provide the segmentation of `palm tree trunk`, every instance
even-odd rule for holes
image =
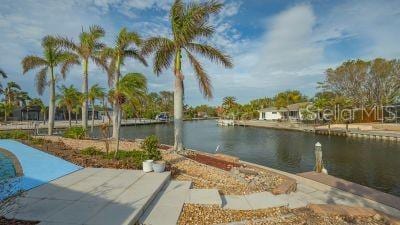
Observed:
[[[73,126],[72,125],[71,120],[72,114],[71,116],[71,111],[72,110],[68,109],[68,115],[69,123],[69,127]]]
[[[4,122],[7,122],[7,115],[8,113],[6,109],[4,112]],[[6,107],[7,107],[7,106],[6,105]]]
[[[121,114],[117,114],[117,118],[116,121],[119,121],[119,122],[116,127],[117,127],[116,134],[116,147],[114,157],[115,158],[117,157],[119,146],[119,140],[120,142],[119,137],[120,130],[119,127],[120,129],[120,124],[119,124],[121,120],[120,120]],[[117,103],[116,105],[118,105]]]
[[[118,139],[117,134],[119,130],[120,120],[120,106],[118,105],[119,104],[113,103],[113,129],[112,138],[114,139]],[[114,86],[115,88],[119,80],[120,72],[120,57],[117,57],[116,64],[116,72],[114,75]]]
[[[183,144],[183,77],[181,73],[181,55],[180,51],[178,51],[176,56],[175,63],[175,68],[174,70],[175,74],[175,78],[174,101],[174,147],[175,151],[180,152],[184,151]]]
[[[50,90],[50,94],[49,111],[49,116],[48,131],[48,135],[53,135],[54,122],[55,118],[55,99],[56,101],[55,92],[55,85],[54,68],[52,67],[50,68],[51,72]]]
[[[85,98],[82,105],[82,127],[86,130],[88,126],[88,114],[87,116],[88,110],[87,111],[88,105],[87,99],[88,89],[88,61],[89,60],[85,59],[83,61],[83,77],[82,92]]]
[[[92,111],[91,126],[91,134],[93,134],[94,126],[94,101],[91,101]]]

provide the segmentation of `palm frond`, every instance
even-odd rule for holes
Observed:
[[[161,37],[153,37],[144,41],[143,46],[142,44],[141,54],[145,56],[149,55],[156,51],[160,46],[167,46],[174,45],[173,41],[167,38]]]
[[[37,56],[32,55],[28,55],[23,59],[21,63],[23,68],[23,74],[24,74],[30,70],[32,70],[39,67],[43,66],[47,66],[48,64],[48,62],[44,59]]]
[[[89,27],[89,31],[90,35],[94,37],[94,39],[97,39],[103,37],[105,35],[105,31],[101,26],[97,25],[92,25]]]
[[[117,38],[116,42],[117,46],[121,49],[123,49],[127,48],[130,44],[134,44],[138,46],[139,46],[142,44],[142,40],[139,34],[133,31],[129,31],[125,28],[122,28]]]
[[[43,94],[44,90],[48,83],[47,80],[47,72],[48,68],[47,66],[43,68],[36,74],[35,81],[35,83],[38,94],[41,95]]]
[[[64,52],[60,54],[59,54],[57,58],[57,61],[61,63],[61,72],[60,70],[63,79],[65,79],[66,75],[71,67],[74,65],[80,65],[79,56],[73,53],[68,52]]]
[[[134,49],[135,48],[131,48],[129,49],[128,49],[124,51],[124,55],[127,57],[130,57],[135,59],[141,62],[143,65],[148,66],[148,65],[145,59],[138,50]]]
[[[211,46],[202,44],[194,43],[189,43],[186,45],[187,49],[188,49],[198,53],[214,62],[220,63],[221,64],[228,68],[232,68],[233,66],[232,60],[231,60],[230,56],[224,54],[217,49]]]
[[[202,92],[203,96],[209,99],[212,98],[212,87],[210,79],[200,63],[197,60],[190,52],[186,50],[186,53],[192,66],[193,67],[196,74],[196,78],[198,79],[200,91]]]
[[[157,75],[158,75],[165,69],[169,68],[172,62],[175,51],[174,47],[169,45],[165,45],[167,46],[163,46],[158,50],[157,51],[154,56],[153,69],[154,73]]]
[[[75,52],[80,53],[80,48],[73,40],[66,37],[57,36],[54,40],[57,45],[63,47],[63,48],[71,50]]]
[[[1,69],[0,70],[0,76],[3,78],[7,78],[7,74]]]

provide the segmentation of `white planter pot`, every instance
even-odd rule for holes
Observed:
[[[143,171],[144,172],[151,172],[153,169],[153,160],[146,160],[142,163]]]
[[[164,172],[165,168],[165,162],[163,161],[157,161],[153,163],[153,168],[154,172],[159,173],[160,173]]]

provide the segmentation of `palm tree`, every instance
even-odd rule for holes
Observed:
[[[69,127],[73,126],[72,125],[71,123],[72,117],[71,118],[72,111],[74,106],[78,103],[79,99],[80,92],[72,85],[69,86],[69,87],[63,86],[59,87],[60,93],[57,97],[58,99],[58,105],[66,107],[66,108],[68,112]]]
[[[147,81],[144,75],[137,73],[128,73],[120,80],[116,83],[115,88],[110,90],[109,97],[112,103],[120,108],[122,107],[122,105],[145,97],[147,89]],[[119,145],[119,128],[116,134],[116,146],[115,157],[118,151]],[[118,115],[117,113],[117,117],[121,117],[121,112],[120,110]],[[120,118],[117,118],[116,122],[117,121],[121,122]],[[118,129],[121,124],[117,124]]]
[[[4,95],[6,102],[10,104],[15,102],[17,99],[18,94],[21,90],[21,88],[16,82],[12,81],[10,83],[9,81],[4,89],[1,89],[1,93]]]
[[[45,36],[42,41],[43,53],[42,57],[33,55],[29,55],[25,57],[22,61],[23,72],[24,74],[29,71],[35,69],[40,68],[39,72],[36,75],[36,87],[39,95],[42,95],[46,86],[49,85],[50,90],[49,111],[49,117],[48,134],[51,135],[53,134],[56,95],[55,92],[56,79],[55,70],[57,66],[61,66],[61,74],[64,79],[66,74],[71,66],[75,64],[79,64],[78,56],[71,52],[63,50],[59,47],[55,38],[51,36]],[[48,80],[48,74],[50,74],[50,78]]]
[[[104,64],[100,58],[100,52],[105,46],[100,40],[105,34],[104,29],[96,25],[90,26],[88,31],[82,31],[79,37],[79,43],[75,43],[67,38],[58,37],[57,40],[60,45],[72,51],[79,56],[82,65],[83,73],[82,93],[87,99],[88,91],[88,72],[89,60],[92,60],[95,64],[103,66]],[[82,104],[82,125],[85,130],[88,126],[88,102],[86,99]]]
[[[114,83],[114,87],[118,82],[121,77],[121,73],[120,70],[126,59],[129,58],[135,59],[142,63],[143,65],[147,66],[147,62],[141,54],[139,50],[133,46],[140,46],[142,42],[141,37],[135,32],[128,31],[126,28],[122,28],[116,38],[115,42],[115,46],[112,48],[105,48],[103,51],[103,57],[110,59],[110,65],[108,69],[109,79],[109,84],[111,87]],[[113,133],[112,137],[117,139],[117,133],[119,129],[118,125],[122,121],[117,121],[118,118],[121,119],[119,115],[121,110],[118,105],[113,104]]]
[[[236,104],[237,106],[236,98],[233,96],[226,96],[228,97],[224,97],[223,100],[222,106],[229,111],[229,109],[233,108]]]
[[[88,94],[88,101],[90,102],[92,110],[91,121],[91,132],[93,135],[94,125],[94,115],[95,101],[96,99],[101,100],[103,100],[105,95],[105,89],[101,87],[97,84],[94,85],[90,87]]]
[[[193,68],[200,87],[201,91],[206,98],[212,98],[212,88],[210,79],[203,67],[193,53],[204,56],[214,62],[219,63],[228,68],[233,67],[230,57],[212,46],[203,43],[196,43],[196,39],[210,37],[215,31],[214,27],[208,24],[208,20],[211,15],[220,12],[223,4],[211,0],[203,3],[191,3],[186,5],[180,0],[175,0],[169,15],[173,37],[172,39],[165,37],[153,37],[148,39],[144,44],[142,51],[145,56],[155,52],[153,68],[154,72],[158,75],[164,70],[170,67],[172,63],[175,77],[174,102],[174,118],[175,134],[174,149],[179,152],[183,150],[183,97],[184,89],[183,85],[184,77],[182,73],[182,57],[184,53],[187,57],[190,64]]]

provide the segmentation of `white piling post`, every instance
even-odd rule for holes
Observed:
[[[315,160],[316,158],[315,165],[315,170],[317,173],[321,173],[323,169],[322,154],[322,146],[318,141],[315,145]]]

